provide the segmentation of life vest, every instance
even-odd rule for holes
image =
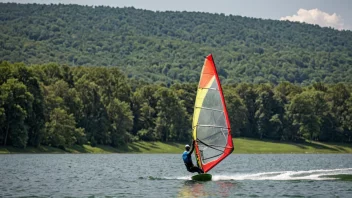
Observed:
[[[191,155],[189,155],[189,152],[185,151],[184,151],[182,155],[183,160],[186,165],[192,165],[192,162]]]

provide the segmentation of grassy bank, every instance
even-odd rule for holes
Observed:
[[[352,144],[334,143],[325,143],[312,141],[312,142],[297,143],[291,142],[269,141],[264,141],[248,139],[244,139],[240,138],[240,139],[234,139],[235,147],[234,153],[246,153],[250,154],[259,153],[271,153],[275,154],[288,153],[343,153],[352,153]]]
[[[352,144],[331,143],[311,142],[299,143],[266,141],[262,141],[250,139],[238,138],[234,139],[235,147],[234,153],[241,154],[253,154],[272,153],[276,154],[285,153],[352,153]],[[99,145],[95,147],[87,145],[80,146],[76,145],[64,150],[56,148],[43,146],[38,148],[29,147],[25,149],[20,149],[12,147],[0,147],[0,154],[17,153],[182,153],[184,149],[184,144],[180,143],[147,142],[140,141],[132,143],[122,148],[115,148],[108,146]]]

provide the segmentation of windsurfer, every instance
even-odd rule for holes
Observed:
[[[194,145],[195,141],[193,139],[192,145],[192,149],[190,149],[190,146],[188,144],[186,145],[185,146],[186,151],[184,151],[182,157],[186,167],[188,171],[193,173],[194,172],[198,172],[198,174],[204,173],[204,171],[198,167],[194,166],[192,161],[191,154],[193,153],[194,149]]]

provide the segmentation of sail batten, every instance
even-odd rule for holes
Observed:
[[[196,125],[199,126],[204,127],[208,127],[221,128],[228,129],[230,128],[226,128],[222,126],[210,125]]]
[[[219,89],[213,88],[203,88],[197,87],[200,89],[206,89],[210,90],[221,91]]]
[[[223,112],[223,110],[213,109],[213,108],[199,107],[194,107],[197,108],[204,109],[216,111]]]
[[[207,172],[219,163],[230,154],[233,152],[233,145],[231,133],[231,129],[225,102],[220,82],[212,56],[211,54],[206,57],[202,70],[198,87],[196,99],[194,107],[193,121],[192,125],[193,131],[193,139],[196,140],[196,156],[198,164],[203,170],[205,172]]]

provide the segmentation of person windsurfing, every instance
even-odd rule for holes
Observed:
[[[182,157],[185,165],[188,171],[193,173],[194,172],[198,172],[198,174],[204,173],[204,171],[198,167],[193,165],[191,154],[193,153],[194,149],[194,145],[195,141],[193,139],[192,145],[192,149],[190,149],[190,146],[188,144],[186,145],[185,146],[186,151],[184,151]]]

